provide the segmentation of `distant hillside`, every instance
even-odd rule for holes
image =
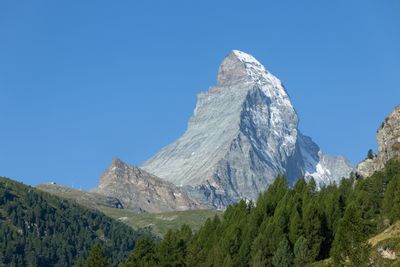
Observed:
[[[100,210],[104,207],[115,208],[119,209],[123,207],[121,202],[117,198],[105,196],[94,192],[89,192],[72,188],[65,186],[52,183],[48,183],[44,184],[36,185],[36,188],[54,195],[72,200],[84,206]]]
[[[93,192],[89,192],[78,190],[55,184],[42,184],[35,187],[41,190],[48,192],[59,197],[69,199],[89,208],[94,208],[113,218],[125,223],[135,229],[144,228],[150,228],[152,232],[159,236],[163,236],[170,229],[175,230],[179,228],[184,224],[188,225],[194,230],[199,229],[207,219],[212,217],[216,214],[222,214],[222,211],[202,209],[198,210],[177,211],[158,213],[148,213],[138,209],[134,210],[121,208],[116,204],[120,203],[117,198],[109,197]]]
[[[181,211],[167,212],[155,214],[149,213],[135,213],[128,210],[108,208],[102,208],[102,210],[106,215],[123,222],[131,226],[135,229],[142,228],[150,228],[153,233],[159,236],[163,236],[170,230],[177,230],[184,225],[189,226],[192,230],[196,231],[205,223],[208,218],[212,218],[216,215],[221,215],[222,217],[223,212],[214,210],[193,210]]]
[[[79,257],[86,258],[91,247],[96,243],[101,243],[105,248],[110,262],[114,265],[123,260],[134,247],[136,240],[145,233],[140,231],[136,231],[122,223],[114,220],[97,211],[86,208],[67,200],[49,194],[6,178],[0,176],[0,265],[9,266],[72,266]]]

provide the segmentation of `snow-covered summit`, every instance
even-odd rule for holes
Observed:
[[[237,50],[233,50],[223,61],[219,67],[218,78],[218,85],[226,85],[244,81],[257,80],[263,77],[267,79],[268,72],[262,64],[252,56],[244,52]]]
[[[280,80],[273,75],[256,59],[251,55],[241,51],[237,50],[233,50],[222,62],[219,67],[217,81],[217,86],[226,86],[233,85],[237,83],[257,83],[262,87],[263,84],[267,83],[271,85],[269,88],[265,88],[266,93],[270,96],[275,94],[270,90],[279,90],[278,94],[283,96],[287,95],[287,94]]]
[[[242,51],[237,50],[233,50],[231,53],[236,56],[239,60],[245,64],[246,68],[250,69],[249,70],[253,69],[257,71],[264,72],[266,71],[265,67],[256,59],[253,56]]]

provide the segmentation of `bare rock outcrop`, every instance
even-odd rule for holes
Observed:
[[[127,164],[118,159],[113,159],[112,163],[102,176],[98,186],[94,192],[107,196],[119,199],[125,209],[135,210],[140,209],[152,213],[196,209],[203,208],[197,202],[191,199],[183,189],[171,183],[161,179],[147,172],[140,168],[133,166]]]
[[[393,158],[400,157],[400,106],[397,106],[391,113],[382,123],[380,127],[377,132],[376,137],[378,145],[378,152],[377,156],[372,159],[367,159],[358,164],[356,171],[359,174],[365,177],[372,175],[376,171],[381,170],[385,165],[387,161]]]

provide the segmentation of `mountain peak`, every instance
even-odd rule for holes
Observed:
[[[256,80],[260,78],[260,76],[267,74],[265,67],[256,59],[251,55],[241,51],[237,50],[233,50],[229,55],[225,57],[219,67],[218,74],[217,84],[220,86],[226,86],[250,79]]]
[[[230,54],[231,54],[236,57],[248,67],[252,66],[257,67],[261,70],[265,71],[265,69],[263,65],[255,58],[251,55],[242,51],[238,50],[232,50]]]
[[[138,167],[127,164],[118,158],[114,158],[111,164],[104,173],[100,179],[98,186],[94,191],[95,192],[108,197],[113,197],[119,200],[124,208],[132,210],[143,210],[155,213],[176,210],[186,210],[203,208],[197,202],[192,200],[183,189],[150,173]]]
[[[222,208],[243,198],[254,200],[275,178],[279,174],[285,174],[291,182],[307,174],[315,178],[320,185],[324,182],[337,181],[352,170],[346,161],[324,155],[311,139],[301,134],[298,128],[298,116],[283,85],[279,79],[266,70],[262,64],[252,56],[234,49],[223,60],[219,68],[217,86],[211,87],[209,91],[200,93],[193,115],[190,119],[186,132],[176,141],[166,147],[142,165],[145,170],[171,182],[182,186],[201,202],[210,203],[217,208]]]
[[[114,166],[119,167],[123,165],[126,165],[126,163],[125,163],[120,159],[115,157],[115,158],[112,159],[111,166]]]

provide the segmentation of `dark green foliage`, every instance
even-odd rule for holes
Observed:
[[[218,240],[219,234],[219,230],[221,226],[221,221],[217,215],[212,219],[208,219],[202,228],[195,234],[191,240],[188,245],[187,266],[205,266],[207,261],[212,261],[209,256],[214,245]]]
[[[87,260],[85,265],[83,266],[88,267],[108,267],[109,265],[108,261],[107,263],[107,258],[105,254],[104,250],[100,244],[97,244],[93,246],[90,252]]]
[[[390,176],[392,179],[384,179],[387,184],[387,189],[384,194],[383,201],[383,208],[391,222],[395,222],[395,221],[400,219],[400,166],[391,161],[386,165],[385,172],[380,174],[383,176]]]
[[[279,244],[278,248],[275,253],[272,259],[273,266],[276,267],[289,267],[293,265],[293,254],[289,243],[285,236]]]
[[[147,267],[156,266],[158,262],[156,254],[156,245],[154,241],[154,240],[149,237],[144,237],[138,241],[133,252],[132,252],[124,266],[125,267],[136,267],[134,266]]]
[[[74,265],[74,267],[84,267],[84,262],[82,258],[80,258],[82,257],[78,258]]]
[[[340,221],[333,245],[333,252],[332,254],[334,262],[336,266],[368,266],[369,247],[365,240],[369,237],[365,234],[366,226],[364,219],[363,221],[361,210],[353,202],[347,207],[343,217]]]
[[[191,258],[188,252],[189,248],[189,242],[192,238],[192,230],[187,225],[183,225],[178,231],[169,230],[162,241],[158,243],[148,237],[139,240],[137,245],[134,250],[125,263],[120,265],[124,267],[137,267],[168,266],[175,267],[183,266],[187,266],[186,262]]]
[[[189,228],[169,232],[161,242],[155,245],[156,258],[151,258],[155,266],[285,266],[307,266],[316,261],[328,258],[332,255],[336,260],[336,266],[347,263],[351,266],[367,266],[369,248],[365,242],[369,236],[381,230],[385,218],[390,217],[392,221],[400,219],[400,162],[391,160],[384,170],[376,173],[371,177],[359,179],[353,175],[348,179],[342,180],[339,185],[330,185],[317,190],[314,180],[299,179],[291,189],[285,178],[280,175],[265,193],[261,193],[256,203],[241,201],[235,205],[227,208],[221,219],[217,216],[213,219],[209,219],[193,236]],[[148,266],[136,264],[131,266]],[[145,259],[144,253],[141,258]]]
[[[309,248],[307,239],[302,236],[300,236],[296,242],[294,246],[294,266],[297,267],[303,267],[310,263],[314,260],[311,254],[311,252]]]
[[[134,247],[135,240],[143,234],[98,212],[84,208],[76,204],[5,178],[0,178],[0,265],[11,266],[73,266],[80,257],[86,259],[92,246],[96,243],[102,244],[111,263],[115,265],[127,257],[129,253]]]
[[[185,235],[188,233],[183,233],[180,231],[174,231],[170,230],[164,237],[163,241],[159,244],[157,252],[158,260],[165,266],[183,266],[185,265],[187,250],[187,242],[186,238],[190,239],[190,236]]]
[[[285,178],[280,175],[265,193],[261,193],[256,203],[243,201],[228,207],[221,218],[217,216],[209,220],[194,234],[189,227],[185,226],[178,230],[168,232],[161,241],[145,238],[139,242],[126,262],[120,264],[125,267],[144,266],[307,266],[316,261],[332,257],[336,266],[368,266],[369,245],[365,242],[370,236],[382,230],[388,219],[392,222],[400,219],[400,162],[393,160],[388,162],[384,170],[377,172],[370,177],[361,179],[353,175],[348,179],[342,180],[339,185],[330,185],[317,190],[314,180],[299,179],[291,189]],[[67,266],[74,263],[78,257],[87,257],[90,246],[100,242],[105,249],[102,259],[106,255],[111,264],[115,265],[132,246],[137,234],[126,230],[123,225],[113,226],[113,222],[99,214],[69,203],[31,189],[16,192],[3,182],[0,187],[0,220],[5,223],[0,224],[0,259],[11,266],[24,266],[28,264],[42,266]]]
[[[372,149],[369,149],[367,154],[367,158],[370,159],[374,159],[375,157],[375,155]]]
[[[313,259],[319,259],[318,256],[320,255],[321,245],[324,238],[322,231],[322,222],[323,220],[320,215],[316,207],[315,203],[310,202],[305,208],[303,219],[304,222],[305,234],[307,237],[310,250],[310,254]]]

